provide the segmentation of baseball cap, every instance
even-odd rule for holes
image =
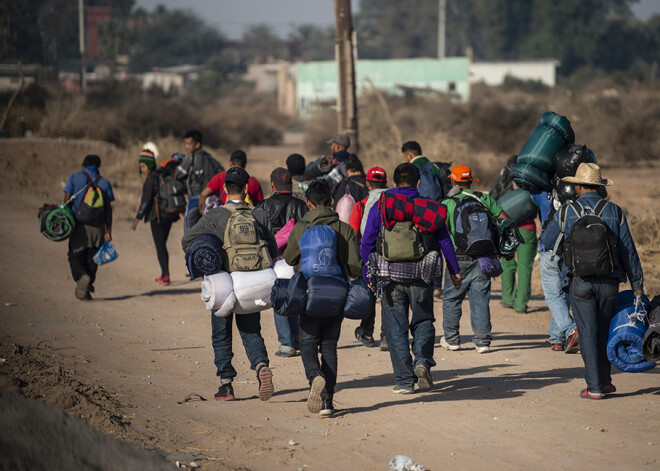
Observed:
[[[240,167],[230,167],[225,173],[225,183],[232,183],[241,187],[245,186],[248,182],[250,177],[246,170]]]
[[[270,179],[274,186],[277,191],[283,191],[292,192],[292,181],[291,176],[288,170],[282,167],[277,167],[271,172]]]
[[[450,176],[449,177],[453,180],[457,182],[480,181],[472,177],[472,173],[470,167],[463,165],[457,165],[452,167]]]
[[[387,175],[384,169],[380,167],[373,167],[368,170],[366,176],[366,180],[378,182],[387,182]]]
[[[350,147],[350,139],[348,135],[342,133],[338,133],[333,136],[328,142],[327,140],[327,144],[330,144],[335,143],[346,148]]]

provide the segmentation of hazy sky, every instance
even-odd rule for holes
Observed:
[[[295,26],[306,23],[329,26],[334,25],[333,0],[137,0],[137,5],[151,11],[157,4],[162,4],[170,8],[191,9],[209,25],[217,27],[229,38],[238,39],[249,25],[259,23],[266,23],[272,26],[276,32],[285,37]],[[643,20],[655,13],[660,13],[660,0],[642,0],[633,6],[634,13]],[[359,6],[359,1],[353,0],[353,10],[357,10]]]

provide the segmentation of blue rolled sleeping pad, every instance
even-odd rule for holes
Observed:
[[[212,275],[221,271],[223,265],[222,261],[224,252],[221,241],[217,236],[210,234],[201,234],[193,240],[186,253],[186,265],[190,274],[190,280],[207,275]]]
[[[307,299],[305,312],[309,317],[326,318],[342,315],[345,307],[348,291],[348,284],[344,279],[336,277],[318,276],[311,276],[307,281]]]
[[[348,292],[343,314],[345,318],[357,320],[361,320],[367,318],[373,308],[374,301],[374,297],[363,278],[360,277],[349,282]]]
[[[307,302],[307,281],[301,272],[297,272],[291,279],[277,279],[275,282],[271,291],[271,299],[273,310],[281,315],[290,317],[304,314]]]
[[[634,306],[635,302],[635,296],[633,290],[625,290],[618,293],[616,301],[616,312],[627,307]],[[648,309],[650,306],[650,300],[646,295],[642,295],[642,301],[643,305]]]
[[[610,323],[607,347],[607,358],[613,366],[622,371],[631,373],[647,371],[655,366],[654,362],[647,361],[642,354],[642,341],[648,327],[648,320],[646,315],[640,316],[634,304],[634,293],[632,297],[632,306],[630,302],[630,294],[624,291],[617,297],[617,311]],[[650,307],[647,297],[642,303],[647,312]]]

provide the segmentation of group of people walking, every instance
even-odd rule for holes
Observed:
[[[187,156],[176,155],[159,166],[153,149],[145,148],[139,156],[139,171],[145,178],[140,205],[131,229],[135,229],[140,219],[150,223],[162,274],[155,282],[169,285],[168,255],[165,245],[172,224],[183,213],[186,227],[181,246],[185,252],[200,235],[213,234],[228,248],[223,265],[249,271],[281,259],[300,272],[309,238],[304,233],[317,226],[330,227],[336,240],[333,256],[343,279],[363,277],[382,308],[380,348],[389,352],[395,379],[394,393],[404,395],[433,388],[435,330],[434,290],[442,291],[443,335],[439,344],[450,351],[463,349],[459,327],[464,299],[468,297],[475,352],[482,354],[490,352],[493,338],[490,311],[491,279],[503,272],[502,303],[518,312],[526,312],[530,286],[519,279],[517,291],[514,280],[516,268],[524,281],[530,273],[537,245],[535,221],[518,224],[523,241],[516,253],[518,260],[501,260],[493,237],[499,223],[510,218],[493,197],[471,188],[475,180],[471,168],[464,164],[454,165],[447,176],[423,154],[420,144],[412,140],[401,145],[402,162],[393,169],[391,181],[382,166],[365,169],[357,155],[349,153],[350,137],[339,133],[328,141],[332,153],[308,163],[301,154],[292,154],[270,174],[271,195],[265,199],[258,181],[247,173],[247,157],[244,151],[234,151],[227,171],[201,147],[201,133],[192,130],[185,135]],[[619,283],[629,280],[638,295],[643,289],[641,265],[622,209],[598,195],[598,188],[612,183],[601,178],[599,166],[585,162],[568,181],[576,186],[578,198],[562,211],[547,193],[536,194],[542,223],[540,259],[543,291],[551,311],[549,338],[553,350],[583,353],[587,386],[580,396],[597,400],[615,391],[606,354],[607,329],[614,312]],[[275,355],[282,357],[300,356],[310,388],[307,405],[310,412],[328,416],[334,413],[333,401],[337,379],[337,347],[343,316],[316,317],[312,311],[296,316],[283,316],[274,311],[279,347]],[[211,314],[211,336],[219,385],[215,400],[235,400],[232,383],[237,374],[232,365],[232,335],[234,319],[252,369],[257,373],[259,399],[268,400],[274,394],[273,375],[261,330],[260,312],[219,317]],[[79,299],[89,299],[93,290],[94,270],[87,261],[87,252],[110,238],[112,190],[105,179],[97,180],[100,158],[87,156],[82,171],[72,175],[65,189],[65,199],[77,194],[91,180],[102,190],[107,211],[103,227],[92,230],[81,224],[69,245],[69,257]],[[613,242],[612,270],[603,275],[581,275],[557,248],[570,239],[573,226],[580,225],[581,211],[601,217]],[[256,259],[236,249],[235,229],[248,227],[260,250],[254,268],[244,268]],[[354,333],[365,346],[376,347],[374,303]],[[186,193],[187,204],[167,203],[176,210],[163,211],[163,184],[173,193]]]

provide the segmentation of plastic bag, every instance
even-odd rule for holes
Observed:
[[[93,261],[98,265],[102,265],[114,261],[118,256],[118,254],[114,247],[112,243],[108,241],[103,244],[93,257]]]

